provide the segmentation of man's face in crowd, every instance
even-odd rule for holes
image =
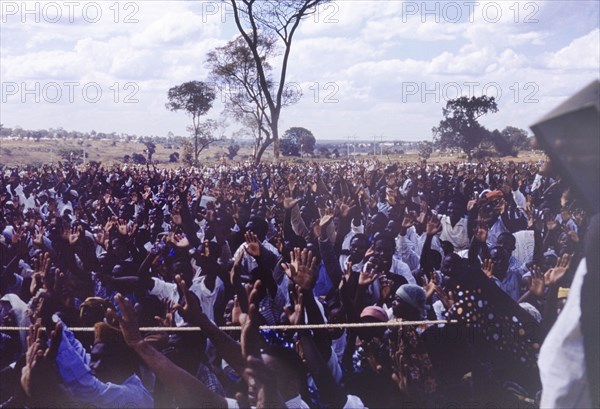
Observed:
[[[454,200],[451,200],[448,205],[448,213],[451,218],[455,219],[459,219],[463,217],[465,209],[461,206],[459,202]]]
[[[349,252],[350,252],[350,261],[354,264],[360,263],[364,257],[365,254],[369,246],[369,242],[365,239],[367,238],[359,237],[351,240]]]
[[[127,258],[129,254],[126,245],[125,245],[118,239],[113,239],[111,243],[111,245],[112,249],[116,256],[118,260],[123,260]]]
[[[373,216],[372,216],[370,220],[371,224],[371,228],[370,230],[372,234],[383,231],[386,225],[386,220],[385,218],[382,214],[378,213]]]
[[[455,257],[451,254],[445,255],[442,261],[441,270],[442,274],[448,277],[454,277],[458,271],[459,265],[459,259]]]
[[[500,246],[507,250],[508,252],[513,253],[511,252],[515,250],[515,243],[514,239],[511,239],[508,235],[502,234],[498,237],[497,244],[497,246]]]
[[[387,240],[376,240],[374,247],[374,257],[378,260],[380,268],[382,269],[382,272],[386,273],[390,271],[392,262],[392,259],[395,249],[392,245],[392,243]]]

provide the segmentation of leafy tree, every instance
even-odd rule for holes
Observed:
[[[240,148],[241,147],[237,144],[233,144],[228,147],[228,152],[227,157],[230,159],[232,159],[237,155]]]
[[[528,132],[525,130],[511,126],[507,126],[501,131],[502,135],[511,145],[513,147],[518,150],[531,150],[531,141]]]
[[[13,131],[11,128],[7,128],[0,124],[0,136],[11,136]]]
[[[137,153],[133,153],[131,157],[132,162],[135,164],[140,164],[142,165],[147,163],[145,156],[141,154]]]
[[[169,155],[169,162],[172,163],[177,163],[179,160],[179,156],[180,156],[178,152],[174,152]]]
[[[131,156],[126,154],[125,156],[124,154],[123,161],[125,163],[129,163],[131,159]]]
[[[316,140],[312,132],[305,128],[301,127],[293,127],[285,131],[281,144],[282,154],[286,156],[301,156],[301,154],[313,154]]]
[[[432,142],[428,141],[421,141],[419,145],[419,157],[423,159],[424,160],[426,160],[430,158],[433,151],[434,146]]]
[[[483,126],[479,124],[478,119],[489,112],[497,112],[498,108],[494,97],[489,97],[484,95],[480,97],[461,97],[448,101],[443,111],[444,119],[440,121],[440,125],[432,129],[435,141],[438,146],[442,148],[460,148],[467,156],[469,160],[471,160],[473,152],[489,133]]]
[[[210,79],[220,87],[222,95],[226,96],[224,113],[246,127],[255,140],[254,158],[256,163],[259,163],[263,153],[273,141],[270,125],[270,110],[260,81],[252,52],[243,37],[239,36],[234,40],[208,53],[206,62],[211,71]],[[271,65],[267,62],[274,57],[276,49],[276,43],[274,39],[262,36],[257,39],[258,53],[262,61],[266,61],[263,68],[271,94],[275,92],[273,88],[273,81],[271,77]],[[294,96],[289,92],[284,92],[283,106],[288,104]]]
[[[274,148],[274,157],[278,161],[280,151],[279,128],[279,121],[282,108],[285,104],[286,81],[289,59],[294,36],[302,20],[317,11],[319,5],[327,2],[329,0],[302,0],[290,1],[268,0],[228,0],[233,9],[233,14],[237,29],[251,52],[256,70],[256,74],[264,100],[268,108],[269,116],[267,122],[271,131]],[[261,48],[265,38],[274,39],[281,44],[283,49],[282,58],[277,64],[273,64],[261,55]],[[271,65],[279,67],[276,85],[271,85],[269,74]]]
[[[324,157],[328,159],[331,158],[332,153],[330,151],[328,147],[324,146],[320,147],[319,150],[318,149],[320,156]]]
[[[210,144],[210,139],[207,134],[210,127],[206,122],[202,123],[199,119],[208,112],[212,107],[213,102],[216,96],[214,90],[205,83],[200,81],[190,81],[169,89],[168,94],[168,102],[165,107],[172,111],[178,111],[182,110],[192,117],[192,125],[191,129],[194,140],[193,155],[194,163],[197,163],[200,152]]]
[[[494,130],[489,134],[489,138],[499,156],[517,156],[518,151],[504,135],[499,130]]]

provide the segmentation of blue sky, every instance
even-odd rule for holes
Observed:
[[[501,129],[508,125],[526,128],[564,99],[599,76],[600,58],[599,1],[379,1],[339,1],[322,7],[317,15],[303,22],[294,40],[288,78],[304,94],[300,102],[282,111],[281,130],[297,125],[310,129],[318,139],[370,138],[376,134],[388,139],[420,140],[431,138],[431,128],[439,122],[446,100],[461,95],[497,95],[500,111],[483,119],[485,126]],[[166,135],[169,131],[185,136],[189,119],[182,113],[171,113],[164,108],[168,88],[189,80],[204,80],[208,73],[203,61],[207,52],[235,37],[236,31],[232,17],[220,2],[180,1],[133,1],[63,2],[29,2],[1,0],[0,5],[0,80],[2,84],[1,121],[5,126],[31,129],[59,127],[87,131]],[[218,117],[223,106],[217,102],[208,117]],[[241,127],[231,122],[228,135]]]

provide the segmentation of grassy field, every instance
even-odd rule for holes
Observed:
[[[82,144],[74,140],[41,140],[37,142],[30,140],[14,140],[0,139],[0,164],[7,166],[38,165],[44,163],[54,163],[61,158],[61,154],[75,152],[74,158],[82,158],[81,152],[84,148],[88,156],[88,161],[93,160],[108,164],[122,163],[124,155],[131,155],[135,153],[143,154],[145,146],[138,142],[119,141],[114,144],[109,140],[87,141]],[[220,144],[212,145],[200,155],[202,163],[210,163],[220,161],[227,152],[227,144]],[[156,152],[152,157],[163,166],[177,166],[181,164],[169,164],[169,157],[174,151],[182,155],[182,149],[168,149],[157,143]],[[382,162],[414,162],[419,161],[418,153],[410,153],[377,156]],[[505,158],[504,160],[512,160],[519,162],[544,159],[545,155],[532,152],[523,152],[516,158]],[[429,163],[441,163],[466,159],[455,156],[435,154],[429,159]],[[234,159],[236,161],[250,159],[252,154],[251,147],[242,147]],[[273,160],[272,149],[268,149],[263,156],[264,161]],[[373,155],[364,155],[357,158],[373,158]],[[306,161],[313,161],[307,157]],[[285,160],[295,160],[289,158]]]

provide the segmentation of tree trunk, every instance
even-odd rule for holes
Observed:
[[[266,139],[262,146],[258,150],[255,159],[255,165],[261,164],[260,163],[262,156],[268,147],[273,141],[272,139]]]
[[[273,121],[271,128],[272,130],[272,139],[274,147],[273,150],[275,162],[279,162],[280,154],[280,143],[278,131],[278,125],[276,121]]]
[[[194,121],[194,165],[197,166],[198,164],[198,158],[199,154],[198,147],[198,127]]]

